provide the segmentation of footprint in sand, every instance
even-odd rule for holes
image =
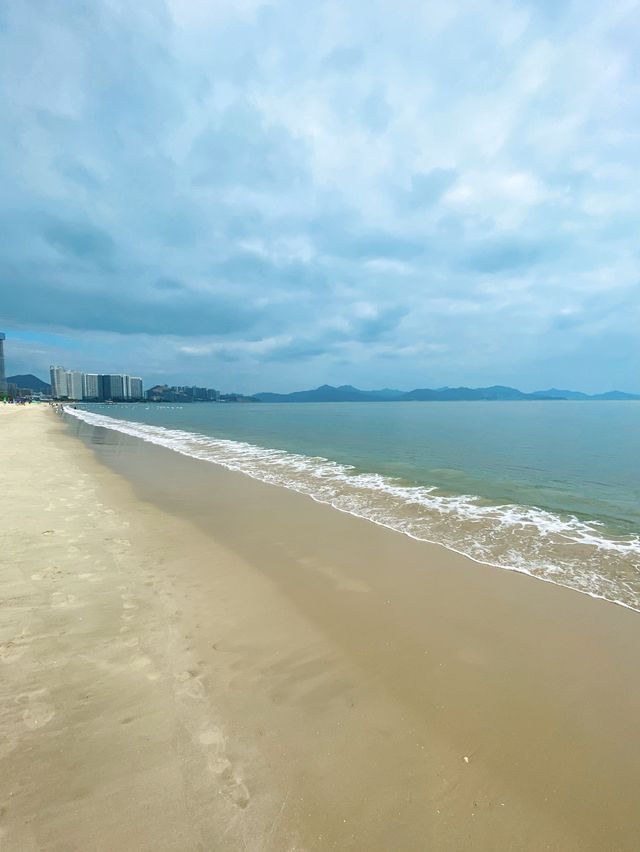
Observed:
[[[40,702],[34,702],[23,712],[23,723],[31,730],[36,730],[48,724],[55,717],[55,711],[52,705]]]
[[[26,700],[27,706],[22,714],[22,720],[25,726],[30,730],[36,730],[48,724],[55,717],[55,709],[53,705],[45,700],[48,693],[47,689],[41,689],[31,693],[24,693],[16,696],[15,700],[17,704],[23,704]]]
[[[183,683],[196,676],[194,672],[189,671],[185,670],[180,672],[175,675],[175,678],[178,682]]]
[[[9,640],[0,644],[0,660],[5,663],[13,663],[20,659],[28,649],[30,641],[23,638],[17,641]]]
[[[138,605],[129,599],[133,596],[129,594],[121,594],[123,612],[120,618],[124,621],[131,621],[135,616],[138,609]]]
[[[57,608],[68,607],[74,605],[76,601],[76,597],[74,595],[60,592],[54,592],[51,597],[51,604],[52,608]]]
[[[203,745],[210,746],[215,745],[221,750],[225,747],[226,739],[222,731],[218,728],[211,727],[206,729],[200,733],[198,738],[200,743]]]
[[[178,673],[174,676],[179,685],[175,693],[180,696],[185,696],[194,699],[200,699],[204,696],[205,690],[204,686],[196,672],[187,670]]]
[[[55,565],[51,566],[45,567],[42,571],[31,574],[31,580],[36,581],[49,580],[56,579],[63,574]]]
[[[233,772],[233,767],[229,759],[224,754],[226,746],[226,738],[223,732],[220,728],[213,726],[209,726],[200,732],[197,738],[206,755],[207,761],[207,766],[210,772],[218,777],[227,783],[231,782],[235,783]]]
[[[230,797],[238,807],[245,809],[248,805],[250,801],[250,795],[247,787],[242,780],[238,778],[234,778],[234,783],[229,792]]]
[[[161,677],[161,673],[154,668],[152,661],[149,657],[144,656],[132,657],[130,663],[132,669],[143,672],[148,681],[156,681]],[[139,641],[136,639],[135,644]]]
[[[120,597],[123,602],[123,609],[128,610],[137,609],[138,607],[134,600],[134,596],[131,592],[122,591]],[[118,587],[123,589],[127,587],[125,587]]]
[[[210,772],[220,778],[224,785],[223,794],[229,798],[239,807],[243,809],[247,807],[250,801],[249,790],[239,774],[235,772],[232,763],[225,755],[225,751],[227,739],[221,728],[209,724],[199,734],[197,738],[200,744],[207,753],[207,765]]]
[[[208,768],[211,773],[224,779],[232,777],[232,766],[230,761],[225,757],[214,753],[208,756],[207,763]]]

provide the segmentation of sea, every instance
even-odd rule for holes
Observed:
[[[263,403],[123,404],[90,404],[67,408],[67,413],[91,426],[114,430],[294,491],[417,539],[437,543],[481,563],[512,570],[640,611],[640,402],[566,401],[491,402],[400,402],[267,404]]]

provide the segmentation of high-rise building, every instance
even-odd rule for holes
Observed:
[[[63,399],[95,401],[114,401],[139,400],[144,398],[142,378],[138,377],[132,377],[126,374],[92,374],[79,371],[68,371],[63,367],[51,365],[50,370],[52,393],[53,399]]]
[[[125,398],[124,379],[123,375],[119,374],[110,374],[111,390],[111,398],[114,400],[121,400]]]
[[[110,398],[110,384],[108,380],[108,376],[99,373],[97,380],[98,386],[98,401],[104,401]]]
[[[121,401],[125,399],[124,376],[120,374],[104,374],[98,376],[99,399],[106,401]]]
[[[82,374],[82,391],[84,400],[99,400],[98,378],[98,374]]]
[[[107,401],[111,399],[111,386],[110,379],[109,375],[99,374],[98,377],[98,397],[100,401]]]
[[[51,394],[53,399],[65,399],[69,397],[67,379],[67,372],[64,367],[56,366],[50,366],[51,389],[52,387]]]
[[[83,373],[79,371],[66,371],[67,387],[67,395],[69,399],[80,401],[83,399]]]
[[[133,400],[139,400],[143,399],[143,383],[141,377],[129,377],[130,387],[130,398]]]
[[[142,377],[133,377],[126,374],[98,374],[84,373],[80,371],[68,371],[62,366],[50,366],[50,372],[52,389],[51,394],[54,399],[68,399],[80,401],[115,401],[140,400],[144,398]]]
[[[0,331],[0,396],[5,396],[7,392],[7,387],[4,354],[4,342],[6,338],[6,334]]]

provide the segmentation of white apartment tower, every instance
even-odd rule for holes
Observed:
[[[83,399],[83,374],[79,371],[67,371],[66,375],[67,381],[67,394],[70,399],[80,401]]]
[[[90,374],[86,373],[82,375],[82,387],[83,399],[88,400],[97,400],[99,397],[98,374]]]
[[[50,366],[51,389],[52,398],[57,399],[68,398],[67,372],[64,367],[56,366]]]
[[[53,399],[66,399],[78,401],[87,400],[114,400],[118,401],[133,400],[140,400],[144,398],[142,378],[138,377],[132,377],[126,374],[98,374],[84,373],[80,371],[68,371],[63,367],[51,365],[50,370],[52,393]]]
[[[112,400],[121,400],[125,398],[124,391],[124,376],[121,374],[109,374],[110,386],[110,395]]]

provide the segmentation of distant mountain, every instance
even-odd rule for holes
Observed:
[[[397,400],[404,396],[404,392],[394,389],[385,388],[378,390],[368,392],[375,395],[377,399],[384,400]]]
[[[491,386],[493,387],[472,389],[467,387],[432,389],[416,389],[403,395],[403,400],[436,401],[462,401],[485,400],[521,400],[534,398],[530,394],[526,394],[516,389],[504,386]]]
[[[623,392],[615,390],[608,392],[594,395],[588,398],[595,400],[640,400],[640,395]]]
[[[335,387],[328,385],[323,385],[315,389],[295,392],[287,394],[267,393],[256,393],[253,398],[262,402],[283,403],[306,402],[360,402],[383,401],[486,401],[565,400],[640,400],[640,396],[616,391],[591,396],[577,391],[552,389],[528,393],[506,386],[494,386],[483,388],[472,388],[464,387],[452,388],[446,387],[435,389],[421,388],[406,392],[391,389],[371,390],[361,390],[350,385]]]
[[[333,387],[329,385],[323,385],[313,390],[301,391],[288,394],[264,393],[253,394],[255,398],[262,402],[349,402],[398,400],[404,396],[403,392],[388,389],[369,391],[363,391],[349,385],[345,385],[338,387]]]
[[[592,398],[582,392],[567,390],[561,390],[554,388],[543,391],[537,391],[531,394],[532,397],[537,398],[554,399],[577,400],[586,400]]]
[[[7,377],[7,382],[15,385],[19,388],[28,389],[32,391],[39,392],[46,394],[50,394],[51,390],[51,385],[45,382],[32,374],[27,374],[25,375],[18,375]]]

